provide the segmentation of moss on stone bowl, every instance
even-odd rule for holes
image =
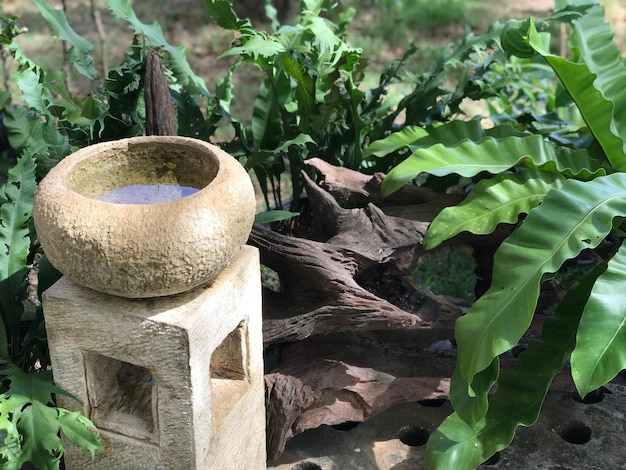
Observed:
[[[255,199],[252,184],[244,168],[231,156],[211,144],[191,138],[150,136],[133,138],[97,144],[80,150],[64,159],[41,181],[35,199],[33,214],[39,240],[51,263],[65,275],[77,283],[95,290],[123,297],[138,298],[173,295],[209,282],[220,273],[246,242],[254,219]],[[180,187],[185,190],[168,202],[152,202],[134,191],[141,187],[171,189]],[[107,203],[107,195],[121,189],[131,190],[122,200]]]

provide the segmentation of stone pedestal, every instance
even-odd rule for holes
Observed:
[[[175,296],[146,299],[126,299],[90,290],[63,278],[43,294],[43,305],[55,384],[80,398],[82,405],[69,397],[57,396],[59,406],[81,412],[92,420],[100,431],[105,450],[97,453],[94,460],[82,454],[78,448],[68,445],[65,461],[67,470],[152,470],[156,469],[241,470],[265,469],[265,425],[261,317],[261,292],[257,249],[245,247],[212,283]]]

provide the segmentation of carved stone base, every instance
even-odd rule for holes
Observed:
[[[264,395],[261,320],[261,293],[257,250],[247,246],[211,284],[175,296],[151,299],[126,299],[90,290],[63,278],[44,293],[43,303],[55,384],[80,398],[82,404],[68,397],[58,395],[58,406],[81,412],[92,420],[100,430],[105,451],[96,453],[94,461],[69,444],[65,458],[66,469],[135,470],[174,469],[266,469]]]

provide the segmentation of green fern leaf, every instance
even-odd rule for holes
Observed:
[[[77,412],[71,412],[62,408],[56,408],[59,414],[58,421],[61,431],[66,438],[75,445],[79,446],[85,453],[89,452],[93,458],[96,450],[103,450],[104,448],[98,437],[98,433],[94,425],[89,419]]]
[[[626,174],[617,173],[585,182],[569,179],[561,188],[550,191],[540,206],[533,209],[514,233],[505,240],[495,254],[493,283],[488,292],[475,303],[467,315],[458,319],[456,326],[456,337],[458,348],[458,368],[465,384],[471,384],[475,375],[490,365],[497,356],[513,347],[519,340],[530,324],[537,302],[540,285],[545,274],[556,272],[565,261],[575,257],[584,249],[596,247],[610,233],[614,216],[626,216]],[[473,390],[477,395],[486,394],[489,390]]]
[[[243,20],[238,18],[232,7],[232,3],[228,0],[203,0],[206,6],[216,23],[221,27],[227,30],[237,31],[243,34],[247,33],[251,35],[254,31],[250,22],[248,19]]]
[[[298,111],[301,116],[311,116],[315,114],[315,99],[316,79],[313,75],[298,58],[296,54],[282,54],[280,58],[283,67],[288,76],[295,82],[295,99],[298,105]],[[299,124],[301,132],[310,133],[311,129],[311,123],[310,119],[301,119]]]
[[[572,21],[573,33],[571,40],[572,51],[578,58],[579,62],[574,62],[552,54],[544,48],[544,42],[532,24],[529,30],[529,40],[532,47],[541,54],[557,74],[561,82],[575,102],[589,128],[603,149],[612,166],[622,171],[626,169],[626,96],[623,92],[623,87],[626,80],[626,70],[609,25],[604,20],[604,8],[599,4],[590,8],[578,19]]]
[[[6,114],[4,118],[4,122],[11,146],[17,151],[22,154],[33,155],[46,152],[46,143],[43,137],[43,129],[42,120],[38,117],[32,115],[27,107],[19,107],[11,112]]]
[[[259,58],[269,58],[274,57],[278,54],[286,51],[285,47],[273,37],[264,37],[260,35],[255,35],[246,41],[245,45],[231,48],[219,55],[219,58],[236,55],[241,55],[249,57],[256,61]]]
[[[574,288],[568,292],[554,313],[545,320],[540,338],[530,342],[526,350],[520,356],[514,368],[501,374],[496,392],[489,400],[489,407],[484,418],[471,426],[456,413],[448,417],[430,437],[427,445],[425,458],[428,470],[470,470],[476,468],[494,454],[509,445],[518,426],[530,426],[537,420],[547,391],[555,375],[561,371],[568,356],[574,347],[576,330],[583,308],[596,279],[607,266],[603,265],[594,269]]]
[[[427,249],[431,249],[460,233],[466,231],[479,235],[492,233],[498,223],[516,223],[520,214],[526,213],[539,204],[550,190],[561,187],[567,178],[559,174],[530,168],[511,174],[505,173],[490,179],[480,181],[463,202],[457,206],[445,208],[432,222],[424,238],[423,246]]]
[[[364,155],[366,158],[370,156],[383,157],[391,153],[407,147],[416,141],[428,135],[427,131],[421,127],[417,126],[408,126],[399,131],[393,133],[387,137],[373,142],[368,146]]]
[[[186,136],[209,141],[210,135],[204,116],[197,102],[187,90],[184,90],[180,93],[173,91],[172,96],[178,110],[177,114],[178,126],[177,131],[179,136]]]
[[[608,263],[608,268],[604,274],[599,277],[592,291],[580,321],[576,344],[571,360],[572,376],[579,392],[582,397],[614,378],[622,369],[626,368],[626,292],[624,288],[624,273],[626,273],[626,244],[622,244],[619,250]]]
[[[551,171],[557,171],[566,175],[587,179],[606,173],[600,162],[591,158],[586,150],[572,150],[555,146],[540,135],[529,135],[525,137],[512,136],[499,139],[490,136],[478,142],[468,140],[451,147],[440,144],[418,149],[404,161],[391,170],[383,182],[382,189],[384,195],[389,195],[421,173],[427,173],[437,176],[443,176],[455,173],[462,176],[471,177],[485,171],[495,175],[516,166],[533,167]]]
[[[13,411],[13,419],[16,423],[18,431],[22,437],[20,456],[16,459],[19,464],[30,462],[40,470],[58,470],[60,466],[60,459],[62,455],[64,446],[62,441],[58,434],[60,427],[57,421],[57,410],[37,401],[33,401],[20,408],[16,407]]]
[[[52,394],[62,394],[77,399],[73,395],[55,386],[52,382],[51,374],[46,372],[27,373],[7,361],[1,361],[0,377],[10,382],[8,390],[0,396],[0,417],[9,417],[9,422],[0,418],[0,424],[4,426],[7,436],[19,436],[19,453],[14,452],[9,456],[2,454],[8,461],[3,468],[14,468],[19,470],[25,462],[30,462],[40,469],[58,469],[64,447],[63,442],[59,437],[59,431],[63,431],[67,439],[74,444],[79,446],[85,451],[93,452],[102,448],[94,425],[88,419],[53,406]]]
[[[108,0],[108,5],[111,12],[119,19],[127,21],[136,34],[142,35],[145,39],[147,45],[153,48],[161,48],[168,53],[167,61],[177,81],[191,92],[202,94],[207,97],[212,97],[208,91],[204,80],[193,72],[187,60],[184,46],[173,46],[165,39],[161,26],[156,22],[150,25],[145,24],[140,21],[133,10],[131,5],[130,0]]]
[[[35,110],[44,116],[50,116],[50,112],[48,110],[48,104],[50,96],[48,92],[44,89],[44,85],[40,81],[38,75],[32,69],[28,69],[16,74],[15,79],[17,85],[22,92],[21,97],[27,105]]]
[[[43,0],[32,0],[36,5],[46,21],[51,33],[60,39],[68,42],[73,46],[68,53],[68,61],[73,64],[78,72],[92,80],[97,79],[97,72],[95,68],[93,59],[89,52],[94,48],[91,43],[76,33],[69,24],[64,12],[51,6],[49,3]]]
[[[261,85],[255,103],[252,115],[251,129],[253,136],[253,144],[256,149],[273,149],[278,145],[283,134],[280,111],[289,97],[290,91],[289,78],[281,74],[275,82],[275,89],[267,79]]]
[[[4,321],[0,321],[0,357],[5,360],[9,359],[9,348],[8,339],[4,330],[6,324],[9,331],[13,333],[10,343],[13,349],[17,349],[19,345],[19,323],[23,313],[22,297],[24,279],[28,270],[27,259],[30,247],[29,227],[36,184],[35,179],[35,165],[32,158],[25,156],[18,159],[17,164],[9,170],[7,182],[0,189],[0,196],[6,201],[0,207],[0,263],[0,302],[2,317]]]

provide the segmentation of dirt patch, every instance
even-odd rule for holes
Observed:
[[[159,22],[170,45],[184,45],[192,69],[205,80],[210,91],[214,90],[217,80],[225,76],[234,59],[230,58],[218,59],[219,55],[230,47],[234,37],[232,32],[223,30],[213,23],[203,2],[199,0],[167,0],[163,2],[154,2],[147,0],[134,0],[133,5],[139,19],[145,23]],[[429,61],[429,51],[457,40],[467,32],[466,24],[451,24],[423,31],[409,31],[400,44],[390,44],[386,38],[378,37],[367,26],[382,20],[380,8],[359,8],[350,29],[349,42],[363,48],[369,60],[369,72],[375,76],[404,52],[404,45],[414,39],[421,43],[417,61]],[[110,67],[120,63],[132,40],[132,32],[126,23],[117,20],[109,11],[104,0],[94,0],[106,34],[105,44],[101,45],[96,31],[92,12],[84,0],[65,0],[67,16],[72,27],[94,45],[93,56],[102,72],[102,54]],[[20,16],[19,24],[28,28],[29,32],[19,37],[18,41],[26,54],[46,69],[60,69],[62,62],[62,47],[59,42],[51,41],[47,26],[33,3],[20,0],[4,0],[2,4],[3,14]],[[550,14],[554,8],[554,0],[530,0],[523,2],[504,0],[494,10],[486,7],[478,24],[472,25],[476,34],[483,32],[493,20],[514,17],[541,17]],[[238,116],[250,115],[261,73],[254,65],[243,67],[234,77],[236,99],[232,104],[233,113]],[[617,43],[626,51],[626,6],[615,0],[606,0],[607,18],[614,29]],[[93,91],[93,83],[80,78],[74,78],[71,84],[75,92],[85,95]],[[13,65],[0,71],[7,85],[16,69]],[[52,0],[51,4],[57,8],[62,8],[61,0]],[[355,0],[348,0],[341,4],[360,4]],[[15,97],[19,95],[17,90],[12,90]],[[291,11],[298,10],[292,6]],[[372,83],[378,80],[374,77]]]

